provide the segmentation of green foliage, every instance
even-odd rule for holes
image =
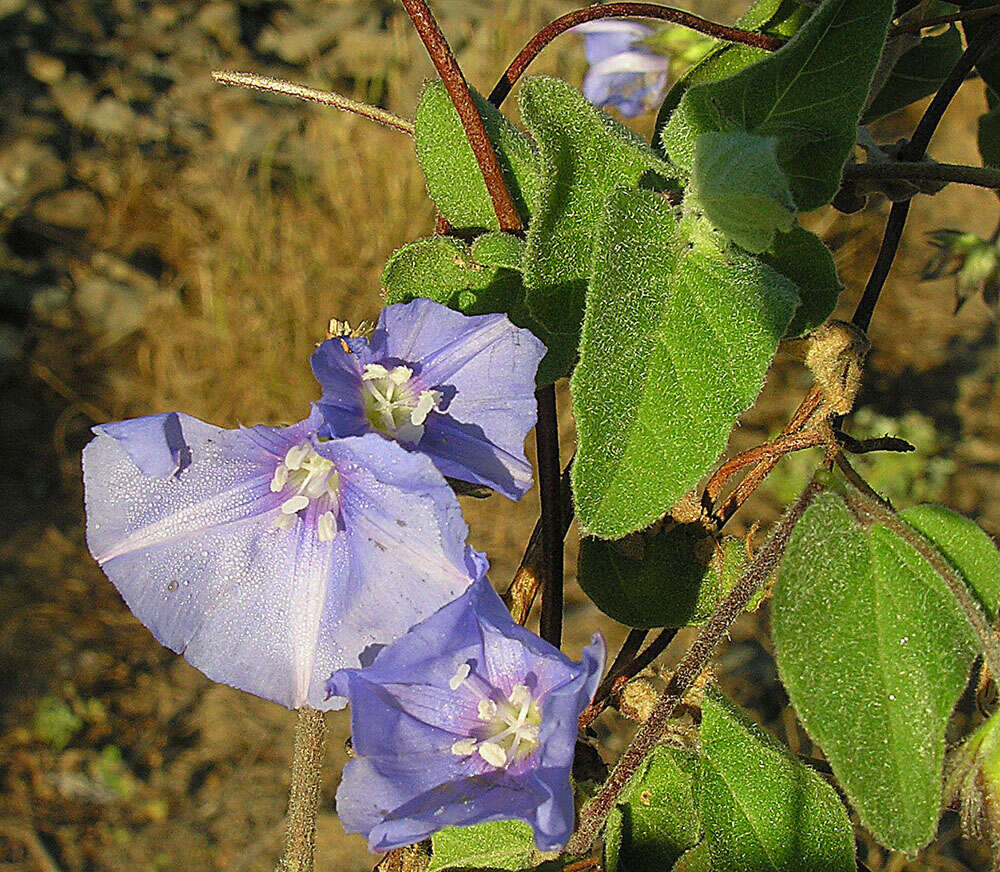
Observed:
[[[791,197],[787,180],[777,162],[776,139],[740,132],[718,132],[708,131],[697,136],[692,166],[691,186],[688,196],[694,199],[710,222],[736,244],[749,252],[760,253],[772,248],[776,232],[787,234],[795,224],[795,204]]]
[[[450,870],[508,870],[515,872],[537,866],[540,860],[535,849],[531,826],[522,821],[508,820],[465,827],[449,827],[436,832],[432,837],[432,856],[428,872],[444,872]]]
[[[694,797],[694,777],[698,767],[697,757],[691,753],[661,745],[653,750],[620,794],[616,805],[609,816],[605,831],[605,869],[609,872],[643,872],[647,870],[667,870],[689,849],[698,844],[701,828]]]
[[[701,742],[704,755],[698,785],[699,807],[713,872],[840,872],[852,872],[855,868],[853,832],[845,810],[834,790],[816,773],[807,767],[715,692],[706,693],[702,708]]]
[[[1000,53],[994,47],[984,55],[977,64],[976,69],[987,86],[995,92],[1000,92]],[[973,42],[984,28],[992,27],[994,23],[991,18],[963,20],[962,25],[967,42]],[[959,4],[963,10],[981,8],[994,5],[993,0],[964,0]]]
[[[735,418],[753,402],[762,385],[764,374],[794,311],[798,298],[791,283],[772,269],[736,249],[724,249],[706,225],[691,218],[679,224],[669,203],[657,193],[617,190],[610,200],[604,229],[597,248],[580,348],[580,362],[570,382],[579,441],[573,469],[574,499],[582,532],[604,538],[620,538],[661,518],[707,471],[724,447]]]
[[[1000,601],[1000,552],[991,538],[973,521],[943,506],[921,505],[905,510],[899,514],[905,522],[926,537],[948,561],[964,580],[984,608],[990,620],[995,621]]]
[[[662,142],[672,162],[685,172],[691,173],[698,136],[708,131],[744,130],[778,139],[777,158],[787,177],[794,201],[802,212],[827,204],[839,188],[843,166],[854,146],[858,122],[882,48],[893,6],[892,0],[827,0],[782,49],[729,78],[693,86],[686,92],[662,133]]]
[[[559,79],[529,77],[521,87],[520,104],[523,121],[537,142],[540,150],[541,181],[535,216],[529,228],[524,272],[527,304],[532,314],[548,331],[578,337],[595,240],[608,196],[616,186],[635,187],[647,172],[669,177],[671,169],[634,133],[588,103],[574,88]]]
[[[84,725],[83,719],[74,712],[66,702],[56,696],[45,696],[39,699],[34,715],[33,732],[37,738],[57,750],[63,750]]]
[[[796,527],[784,555],[774,593],[772,623],[780,675],[806,730],[820,744],[864,825],[886,846],[911,853],[933,839],[939,813],[945,726],[964,687],[977,649],[970,626],[941,578],[909,544],[879,525],[864,529],[839,496],[828,492],[817,498]]]
[[[732,43],[717,43],[715,48],[696,64],[672,86],[660,108],[656,121],[653,139],[654,148],[662,150],[661,133],[685,92],[694,85],[719,80],[731,76],[754,63],[767,57],[769,52],[763,49]],[[738,20],[735,25],[745,30],[766,32],[776,36],[791,37],[808,17],[811,10],[795,0],[757,0]]]
[[[919,43],[904,53],[895,64],[887,80],[863,113],[861,123],[866,124],[936,92],[962,53],[962,40],[957,28],[950,26],[942,34],[922,38]]]
[[[796,224],[790,232],[775,234],[773,245],[759,256],[761,260],[791,281],[797,289],[802,301],[786,331],[786,337],[796,337],[801,336],[823,323],[833,311],[843,286],[839,279],[831,252],[819,237]]]
[[[95,779],[117,797],[122,800],[129,800],[139,787],[139,783],[128,767],[123,758],[121,751],[117,746],[111,745],[104,747],[90,768]]]
[[[707,842],[702,842],[685,852],[673,867],[671,872],[711,872],[711,857]]]
[[[655,533],[635,533],[623,540],[611,541],[590,537],[582,538],[580,547],[578,579],[581,587],[601,611],[623,624],[635,627],[677,627],[704,623],[738,579],[742,547],[740,542],[720,553],[716,540],[698,524],[676,524],[669,520]]]
[[[455,227],[499,229],[493,206],[479,167],[459,119],[442,82],[434,81],[427,85],[418,104],[415,121],[414,142],[418,159],[425,176],[429,195],[445,218]],[[537,159],[530,141],[480,95],[473,91],[473,97],[500,162],[502,173],[523,220],[527,223],[538,189]]]
[[[525,249],[525,242],[512,234],[495,231],[481,234],[470,244],[458,238],[447,236],[430,237],[407,244],[392,255],[383,272],[382,287],[387,304],[407,302],[417,298],[429,298],[469,315],[504,312],[516,326],[530,329],[550,349],[538,367],[537,384],[549,384],[567,373],[576,353],[575,337],[570,341],[546,330],[528,313],[520,271]]]

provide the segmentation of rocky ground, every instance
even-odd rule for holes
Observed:
[[[359,320],[378,311],[378,272],[395,246],[429,232],[433,218],[409,143],[400,134],[312,107],[213,85],[212,68],[242,68],[338,90],[410,116],[429,65],[399,6],[390,2],[79,0],[0,0],[0,506],[0,865],[38,872],[135,869],[262,870],[270,868],[280,843],[293,715],[206,679],[161,647],[134,621],[84,549],[79,454],[94,422],[178,408],[225,426],[294,421],[315,392],[305,358],[331,315]],[[950,189],[934,198],[921,198],[872,331],[875,347],[859,425],[910,433],[933,469],[929,488],[918,484],[913,467],[895,461],[874,473],[905,500],[942,499],[1000,534],[1000,398],[995,323],[977,300],[954,317],[949,284],[918,282],[926,229],[953,225],[988,235],[997,219],[997,201],[985,192]],[[442,23],[471,79],[483,89],[536,28],[570,7],[553,0],[438,0]],[[719,660],[719,681],[775,731],[805,748],[776,681],[759,620],[746,619]],[[474,544],[490,554],[496,583],[509,579],[538,508],[534,493],[517,506],[497,498],[467,505]],[[810,219],[834,249],[847,284],[846,313],[873,257],[886,207],[877,203],[859,216],[820,214]],[[319,836],[319,867],[344,872],[371,868],[361,838],[344,836],[332,806],[348,729],[342,713],[331,717],[332,741]],[[801,368],[781,357],[760,403],[733,438],[743,448],[772,432],[809,385]],[[974,123],[983,97],[974,83],[947,115],[932,154],[939,159],[975,162]],[[957,841],[949,818],[943,843],[909,864],[864,845],[862,856],[871,869],[976,869],[983,858]],[[571,585],[567,648],[574,655],[595,625],[617,642],[624,630],[599,617]],[[767,521],[802,481],[804,468],[788,465],[753,510]],[[579,43],[570,36],[536,64],[578,82],[583,71]],[[628,727],[608,717],[599,723],[609,755],[622,748]],[[883,139],[904,135],[913,115],[888,123]],[[702,13],[725,17],[727,3],[696,4]]]

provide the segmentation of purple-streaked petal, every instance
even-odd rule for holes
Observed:
[[[324,416],[331,435],[338,437],[361,435],[370,429],[363,406],[360,387],[364,365],[370,357],[365,340],[354,339],[349,343],[338,338],[324,341],[311,356],[310,361],[315,377],[323,387],[323,393],[318,405]]]
[[[156,478],[164,478],[174,475],[190,462],[190,450],[183,431],[181,416],[174,411],[125,421],[113,422],[95,427],[94,432],[114,439],[144,474]],[[196,428],[202,423],[184,416],[188,429]],[[188,434],[197,440],[201,434]]]
[[[667,78],[668,58],[645,52],[627,52],[607,59],[592,67],[585,76],[582,91],[587,100],[597,106],[614,106],[626,117],[633,117],[655,108],[662,97]]]
[[[631,21],[616,19],[604,19],[579,24],[572,31],[584,35],[584,50],[588,64],[596,64],[608,57],[629,50],[634,43],[644,39],[652,34],[653,30],[647,26]]]

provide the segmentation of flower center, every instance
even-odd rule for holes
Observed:
[[[413,371],[408,367],[400,365],[389,369],[380,364],[366,364],[362,376],[362,396],[366,418],[374,428],[386,435],[403,442],[418,443],[423,435],[425,422],[429,413],[437,410],[442,394],[434,390],[418,390],[412,381]]]
[[[317,453],[310,442],[306,441],[289,449],[283,460],[276,468],[270,484],[270,491],[281,494],[285,497],[274,525],[282,530],[291,528],[302,511],[315,502],[318,510],[317,531],[320,541],[331,541],[336,533],[336,521],[333,509],[336,505],[339,486],[339,476],[332,462]]]
[[[541,714],[538,702],[525,684],[516,684],[505,698],[477,677],[470,678],[471,668],[467,662],[459,666],[449,684],[453,691],[464,686],[478,697],[477,715],[483,726],[475,736],[456,741],[450,751],[457,756],[477,754],[490,765],[500,768],[527,756],[537,748]]]

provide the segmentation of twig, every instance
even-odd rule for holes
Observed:
[[[578,728],[583,729],[593,722],[622,690],[627,683],[645,669],[664,652],[678,632],[678,628],[665,628],[657,636],[636,658],[629,663],[620,665],[616,671],[614,665],[596,691],[594,700],[578,717]]]
[[[968,74],[996,40],[1000,30],[1000,18],[986,24],[969,44],[946,78],[923,114],[910,141],[903,146],[898,156],[901,162],[918,161],[923,158],[932,136],[946,109]],[[858,303],[851,322],[867,333],[877,303],[898,249],[908,213],[910,200],[892,204],[878,255],[861,298]]]
[[[905,24],[897,25],[890,29],[889,35],[893,36],[906,33],[917,33],[924,29],[952,23],[978,19],[1000,14],[1000,5],[993,5],[976,9],[968,9],[955,13]]]
[[[568,854],[582,855],[588,852],[622,790],[666,731],[674,711],[704,669],[718,644],[755,594],[776,569],[796,525],[810,504],[824,488],[813,480],[781,520],[768,540],[757,553],[735,586],[703,626],[698,636],[679,663],[668,684],[649,717],[639,728],[634,738],[598,792],[581,810],[579,826],[566,847]]]
[[[901,438],[888,436],[859,440],[838,429],[834,429],[834,435],[839,445],[846,451],[853,454],[862,454],[880,451],[907,453],[915,450],[915,446]]]
[[[276,867],[276,872],[312,872],[314,864],[316,818],[319,804],[322,776],[322,765],[325,754],[326,729],[324,713],[316,710],[303,708],[298,710],[296,722],[284,851]]]
[[[652,3],[626,2],[614,2],[572,11],[558,18],[545,27],[528,42],[511,63],[490,94],[489,100],[495,106],[499,106],[508,95],[512,87],[539,53],[554,39],[569,29],[579,24],[598,19],[613,17],[628,17],[647,18],[669,21],[721,40],[747,45],[773,51],[784,45],[784,40],[762,33],[743,30],[719,24],[699,17],[683,10]]]
[[[60,868],[43,844],[34,828],[29,824],[22,823],[15,820],[8,820],[2,819],[0,823],[0,833],[4,833],[10,838],[20,841],[24,846],[42,872],[61,872]]]
[[[520,564],[511,582],[502,598],[517,623],[524,625],[528,618],[531,608],[540,586],[540,578],[544,556],[542,546],[542,520],[541,515],[536,522]],[[563,471],[560,480],[560,496],[562,511],[562,525],[561,534],[564,538],[573,519],[574,512],[571,495],[570,476],[571,460]]]
[[[456,110],[475,156],[492,201],[500,230],[519,231],[523,226],[500,166],[497,156],[471,95],[469,87],[453,53],[438,26],[425,0],[400,0],[419,34]]]
[[[317,103],[353,113],[412,136],[414,132],[413,123],[378,107],[352,99],[334,92],[323,91],[287,81],[240,71],[212,71],[211,78],[221,84],[238,86],[275,94],[289,96]]]
[[[897,162],[851,164],[846,166],[843,173],[843,180],[850,181],[861,179],[902,179],[952,182],[982,187],[995,190],[1000,189],[1000,170],[989,167],[979,167],[963,165],[938,163],[930,161],[901,161]]]
[[[535,429],[540,495],[542,554],[542,597],[539,634],[558,649],[561,644],[563,609],[564,547],[560,477],[559,440],[555,385],[551,384],[538,389],[536,393],[538,416]]]

